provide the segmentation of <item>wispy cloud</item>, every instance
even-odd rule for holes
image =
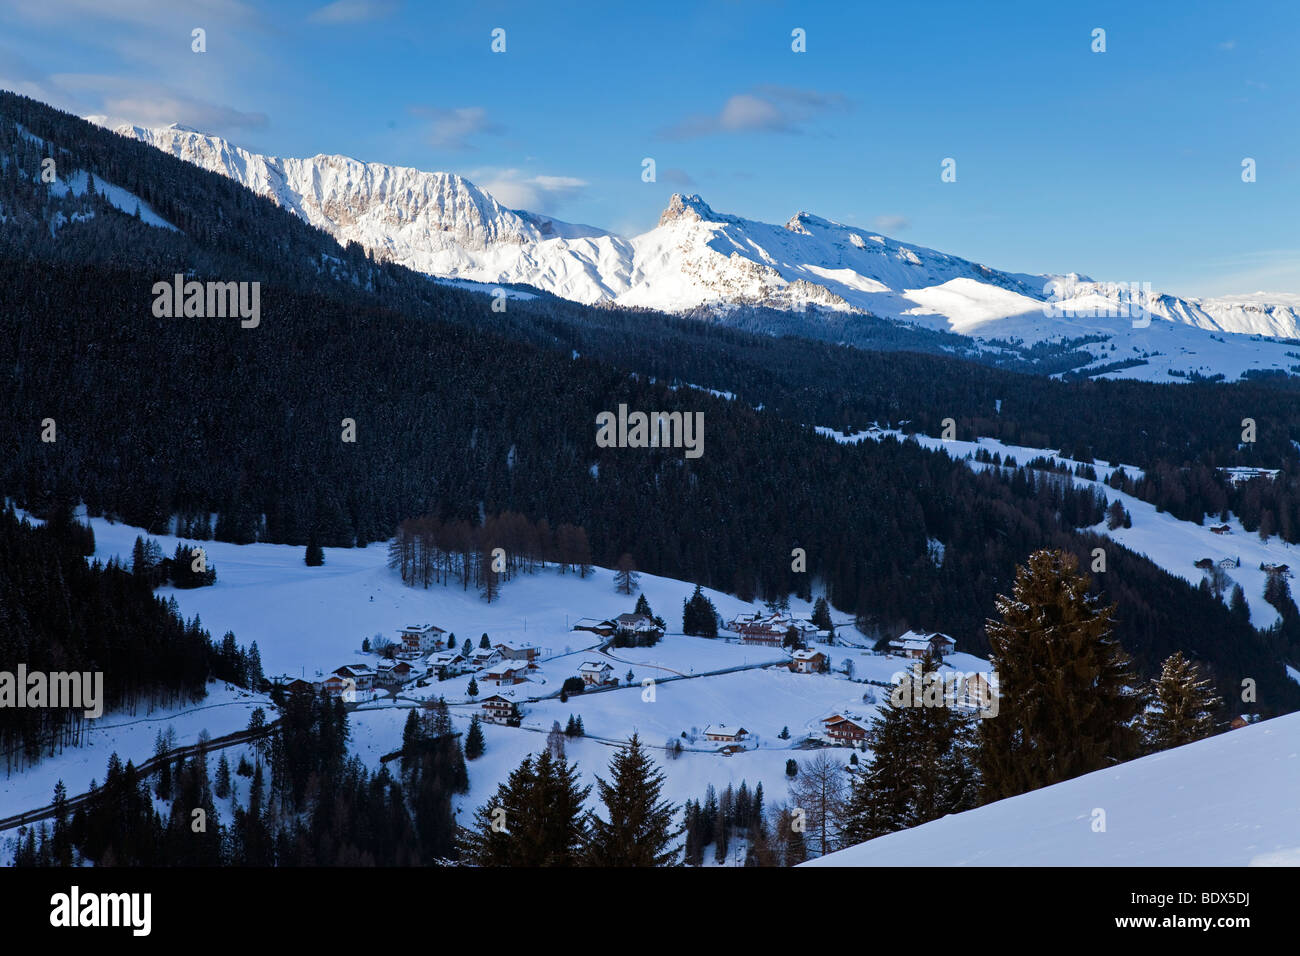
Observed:
[[[465,107],[450,109],[435,107],[412,107],[411,114],[431,121],[428,142],[437,149],[460,151],[474,148],[470,138],[483,134],[498,134],[502,128],[489,119],[486,110],[481,107]]]
[[[790,134],[802,132],[806,122],[819,113],[846,108],[847,100],[841,95],[789,87],[765,85],[730,96],[716,113],[694,115],[662,131],[660,136],[673,141],[727,133],[765,132]]]
[[[487,191],[503,205],[508,208],[548,214],[553,214],[554,208],[564,202],[578,197],[589,182],[576,177],[532,174],[516,169],[485,168],[471,171],[466,174],[469,179]]]
[[[337,0],[315,10],[308,17],[308,21],[327,24],[341,24],[362,22],[380,19],[392,15],[400,5],[394,0]]]
[[[881,233],[894,234],[906,230],[911,224],[909,219],[902,215],[890,214],[883,214],[874,218],[873,227]]]
[[[96,112],[111,122],[123,122],[144,126],[161,126],[176,122],[204,132],[227,136],[234,133],[265,128],[268,124],[268,116],[260,111],[246,111],[192,96],[186,93],[147,81],[95,74],[55,74],[48,79],[57,88],[76,97],[91,95],[98,100]]]

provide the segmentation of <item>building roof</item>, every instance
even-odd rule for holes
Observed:
[[[335,669],[334,674],[342,674],[346,671],[349,676],[372,676],[375,672],[373,668],[367,664],[349,664]]]
[[[746,732],[743,726],[735,725],[718,724],[707,726],[704,731],[706,736],[711,735],[717,736],[736,737],[744,736]]]
[[[793,659],[802,661],[806,660],[811,661],[817,658],[826,656],[822,652],[812,649],[801,649],[796,651],[792,655]]]
[[[579,667],[579,671],[591,671],[607,669],[612,669],[612,663],[601,661],[586,661]]]
[[[418,624],[416,625],[409,625],[400,629],[402,633],[426,634],[431,633],[446,633],[444,630],[432,624]]]
[[[867,732],[870,728],[863,720],[851,717],[841,717],[837,720],[828,721],[826,725],[827,730],[842,724],[849,724]]]

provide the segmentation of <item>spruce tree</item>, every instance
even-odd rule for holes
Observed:
[[[1130,759],[1138,753],[1140,738],[1134,721],[1140,705],[1128,657],[1113,635],[1115,606],[1103,606],[1089,591],[1090,579],[1077,571],[1077,559],[1067,552],[1042,550],[1032,553],[1026,565],[1017,568],[1012,596],[999,595],[995,603],[1001,619],[985,624],[1000,701],[998,716],[979,720],[979,761],[985,800],[996,800],[1045,786]]]
[[[324,565],[324,553],[319,541],[317,532],[314,528],[310,533],[306,549],[304,561],[307,566],[315,567]]]
[[[915,672],[906,672],[886,703],[880,708],[867,734],[866,742],[871,758],[852,784],[845,814],[844,843],[857,843],[974,807],[977,800],[973,764],[971,720],[951,708],[940,683],[915,680]],[[928,654],[921,663],[920,674],[937,676],[938,659]]]
[[[1180,650],[1165,660],[1160,677],[1152,681],[1151,694],[1152,707],[1143,715],[1143,730],[1147,751],[1154,752],[1183,745],[1212,735],[1216,728],[1215,716],[1224,702],[1213,692],[1213,683],[1196,664],[1188,662]]]
[[[683,604],[683,634],[713,638],[717,638],[717,614],[715,606],[703,593],[701,586],[697,584],[693,593]]]
[[[583,805],[591,787],[579,787],[576,765],[554,759],[547,750],[538,755],[526,757],[498,789],[495,797],[476,811],[470,826],[461,829],[458,840],[463,862],[479,866],[571,866],[579,864],[587,838],[587,827]]]
[[[825,596],[820,596],[815,603],[811,618],[811,623],[815,625],[818,629],[828,631],[833,629],[833,624],[830,615],[829,608]]]
[[[466,736],[464,748],[466,760],[474,760],[483,754],[485,749],[485,742],[480,720],[478,714],[474,714],[471,718],[470,725]]]
[[[676,808],[661,797],[666,775],[651,761],[634,732],[625,748],[618,751],[609,764],[610,781],[597,777],[597,792],[606,809],[607,821],[596,816],[591,819],[591,836],[586,862],[598,866],[664,866],[674,862],[681,847],[676,841],[684,829],[673,827]]]

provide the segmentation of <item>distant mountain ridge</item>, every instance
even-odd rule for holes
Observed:
[[[485,190],[460,176],[325,155],[301,159],[266,157],[183,127],[116,126],[115,131],[230,178],[284,207],[343,242],[355,241],[375,256],[436,277],[486,283],[524,284],[585,304],[605,303],[685,314],[752,308],[807,314],[809,324],[827,312],[870,315],[963,335],[1027,345],[1092,336],[1106,341],[1092,350],[1097,368],[1140,355],[1141,377],[1221,373],[1233,378],[1251,369],[1289,370],[1290,365],[1279,349],[1225,349],[1202,333],[1300,339],[1300,295],[1267,295],[1190,299],[1074,275],[1015,274],[799,211],[781,226],[716,212],[698,195],[673,194],[654,229],[633,238],[504,206]],[[1133,323],[1127,304],[1131,299],[1159,324],[1153,332]]]

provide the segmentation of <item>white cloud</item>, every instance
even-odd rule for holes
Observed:
[[[589,184],[585,180],[569,176],[531,175],[517,169],[486,168],[469,172],[466,177],[486,190],[505,207],[550,215],[558,204],[576,197]]]
[[[396,11],[398,4],[389,0],[337,0],[317,9],[308,16],[308,20],[312,22],[331,24],[354,23],[383,18]]]
[[[481,107],[465,107],[450,109],[434,107],[415,107],[410,111],[415,115],[431,120],[428,141],[434,148],[459,151],[473,148],[470,139],[478,134],[494,134],[500,132],[500,127],[488,119],[486,110]]]
[[[876,217],[873,221],[873,228],[882,233],[893,234],[909,228],[911,222],[905,216],[893,214],[884,214]]]
[[[842,108],[847,104],[839,94],[825,94],[818,91],[771,85],[765,85],[748,92],[735,94],[728,98],[718,113],[692,115],[661,133],[664,138],[678,140],[723,133],[763,132],[800,133],[804,123],[815,115],[828,110]]]

